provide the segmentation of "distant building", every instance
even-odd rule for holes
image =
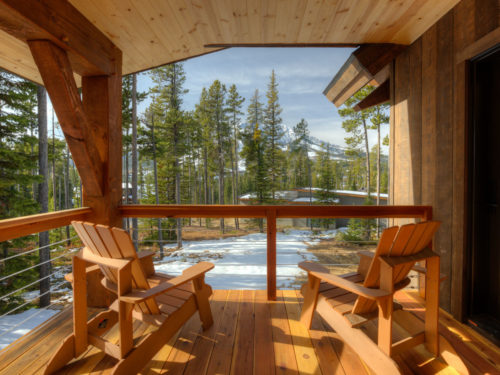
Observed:
[[[315,205],[319,203],[319,199],[317,197],[317,193],[323,189],[318,188],[295,188],[291,190],[283,191],[276,191],[275,196],[278,204],[299,205]],[[333,191],[337,197],[334,201],[334,204],[339,205],[364,205],[368,193],[361,191],[339,190],[333,190]],[[309,226],[309,220],[305,218],[301,219],[290,219],[290,225],[301,227],[304,226]],[[249,193],[244,195],[240,196],[240,204],[250,204],[255,197],[255,193]],[[349,220],[346,218],[336,219],[336,226],[339,227],[346,226]],[[388,194],[380,194],[380,205],[387,205]],[[376,201],[376,194],[372,192],[372,199]]]

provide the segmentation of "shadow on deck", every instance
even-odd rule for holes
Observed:
[[[267,302],[265,291],[252,291],[215,290],[211,302],[215,324],[206,332],[201,331],[201,324],[196,313],[184,326],[157,354],[140,374],[264,374],[370,374],[368,370],[351,348],[343,343],[336,333],[316,315],[310,332],[298,322],[302,300],[300,292],[293,290],[278,291],[278,302]],[[0,352],[0,374],[40,374],[51,355],[72,328],[72,309],[68,308]],[[446,337],[464,359],[472,374],[500,374],[500,349],[472,330],[452,318],[445,312],[440,313],[440,333]],[[396,359],[404,373],[413,374],[457,374],[455,370],[437,359],[431,360],[424,347],[420,345],[404,355]],[[93,347],[58,373],[65,374],[109,373],[116,361]],[[414,292],[402,291],[396,294],[396,299],[408,310],[423,320],[422,302]],[[139,337],[147,333],[145,325],[137,323],[134,327],[134,337]],[[112,329],[107,335],[110,340],[117,340],[117,329]],[[370,322],[365,329],[370,334]],[[400,327],[395,327],[395,332],[400,331]]]

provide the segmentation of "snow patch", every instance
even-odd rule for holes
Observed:
[[[173,275],[180,275],[184,269],[201,261],[208,261],[214,263],[215,268],[206,274],[206,282],[211,285],[213,289],[267,289],[267,242],[265,233],[256,233],[240,237],[231,237],[219,240],[201,241],[187,241],[183,243],[183,248],[173,252],[155,264],[155,269],[159,272],[167,273]],[[284,233],[277,233],[277,286],[282,289],[296,287],[296,277],[304,273],[296,264],[305,260],[318,260],[313,254],[307,251],[307,247],[318,243],[321,238],[330,238],[335,235],[336,230],[325,231],[318,235],[314,235],[309,231],[292,230]]]
[[[28,333],[33,329],[50,318],[50,317],[59,312],[58,310],[44,309],[31,309],[17,314],[5,316],[0,319],[0,350],[1,350],[22,336]]]

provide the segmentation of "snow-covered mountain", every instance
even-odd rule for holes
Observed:
[[[347,160],[345,153],[345,148],[341,146],[332,144],[328,142],[322,141],[315,137],[311,136],[309,137],[310,143],[310,151],[309,153],[310,157],[315,157],[318,151],[324,151],[328,145],[333,159],[340,160]],[[282,140],[282,144],[285,146],[291,143],[295,138],[293,130],[289,127],[283,124],[282,125],[282,129],[284,133]]]

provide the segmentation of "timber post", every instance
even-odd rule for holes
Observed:
[[[266,211],[267,225],[267,292],[268,300],[272,301],[276,300],[276,247],[276,210],[271,209]]]

